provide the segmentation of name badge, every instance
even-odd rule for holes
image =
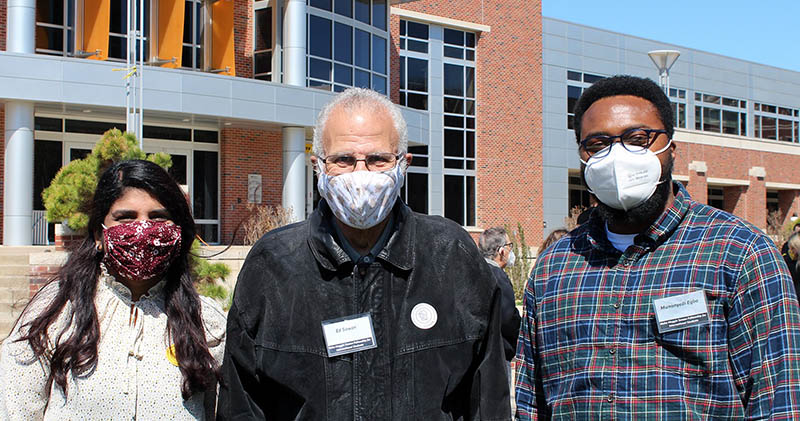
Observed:
[[[654,309],[659,332],[664,333],[683,329],[692,326],[706,324],[710,321],[706,297],[704,291],[699,290],[690,293],[653,300]]]
[[[327,320],[321,323],[328,354],[329,357],[353,353],[377,347],[371,316],[369,313],[364,313],[335,319]]]

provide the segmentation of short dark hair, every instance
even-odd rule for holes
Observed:
[[[484,231],[479,238],[479,248],[483,256],[488,259],[494,258],[501,247],[506,244],[507,231],[502,227],[493,227]]]
[[[664,92],[656,83],[649,79],[626,75],[618,75],[600,80],[585,90],[578,100],[574,108],[574,129],[577,142],[581,142],[581,128],[583,115],[594,102],[606,97],[628,95],[639,97],[649,101],[656,109],[669,138],[672,138],[674,132],[673,121],[673,113],[671,104]]]

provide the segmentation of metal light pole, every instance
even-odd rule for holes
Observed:
[[[659,70],[659,76],[660,80],[659,82],[666,95],[669,96],[669,71],[672,66],[680,55],[680,52],[675,50],[655,50],[648,52],[648,55]]]
[[[129,73],[125,76],[126,96],[126,131],[135,135],[141,149],[144,147],[142,138],[143,128],[142,108],[143,90],[142,76],[144,63],[144,0],[127,0],[127,36],[126,69]]]

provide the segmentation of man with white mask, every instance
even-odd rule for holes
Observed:
[[[413,213],[398,197],[411,156],[407,151],[407,129],[399,109],[384,96],[371,90],[352,88],[336,96],[320,113],[315,129],[311,160],[318,172],[321,201],[307,220],[267,233],[254,245],[240,273],[228,319],[229,344],[226,348],[219,407],[220,419],[316,420],[507,419],[511,414],[500,329],[500,290],[472,239],[462,227],[444,218]]]
[[[538,258],[524,297],[524,311],[517,356],[520,361],[516,385],[517,419],[549,419],[799,419],[800,410],[800,314],[790,276],[773,242],[750,224],[726,212],[692,201],[683,185],[671,178],[676,146],[673,142],[673,117],[670,101],[653,81],[630,76],[616,76],[599,81],[585,91],[575,106],[575,130],[584,181],[599,203],[589,220],[561,239]]]

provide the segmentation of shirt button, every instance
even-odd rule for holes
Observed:
[[[609,350],[609,354],[613,354],[611,355],[615,354],[616,350],[615,348],[610,348]]]
[[[364,257],[363,260],[364,263],[369,264],[371,263],[371,259],[368,255]]]
[[[617,301],[612,304],[613,308],[618,309],[620,308],[620,303]]]
[[[612,393],[608,395],[607,400],[610,403],[614,402],[615,398],[615,395]]]

